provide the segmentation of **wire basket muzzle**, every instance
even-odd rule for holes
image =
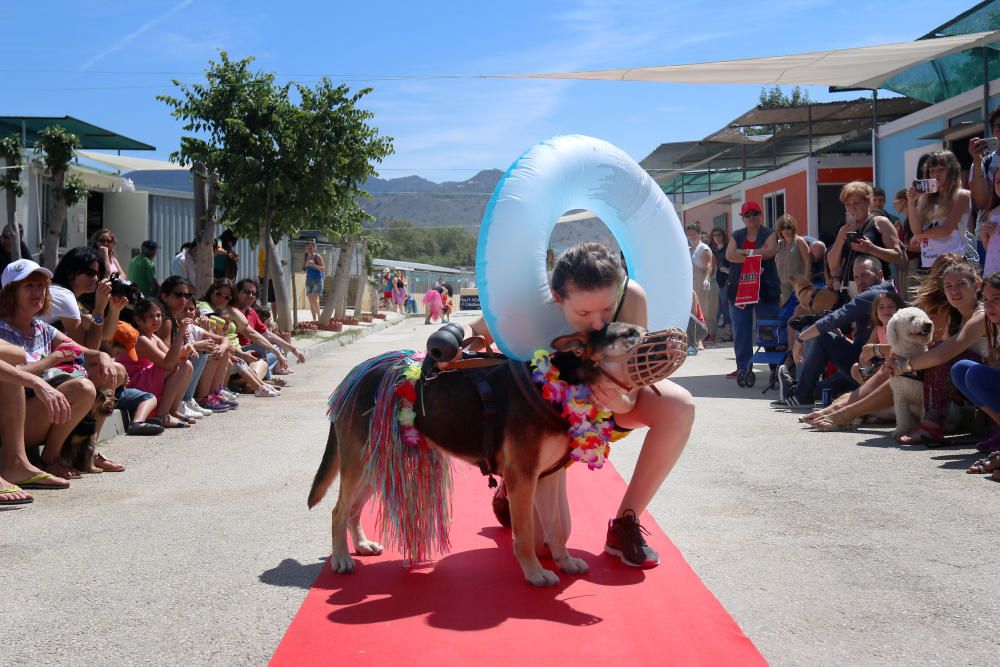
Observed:
[[[663,330],[646,332],[638,343],[630,351],[625,363],[629,386],[633,388],[651,385],[671,375],[684,363],[688,355],[688,345],[686,333],[679,329],[672,328]]]

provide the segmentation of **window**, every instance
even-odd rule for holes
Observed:
[[[714,217],[713,220],[713,228],[727,230],[728,228],[728,214],[724,213]]]
[[[763,196],[764,200],[765,225],[770,228],[774,229],[777,219],[785,214],[785,191],[783,190]]]

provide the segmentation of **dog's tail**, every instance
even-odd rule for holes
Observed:
[[[312,484],[308,498],[307,504],[310,510],[320,502],[339,473],[339,453],[336,424],[331,422],[326,448]]]

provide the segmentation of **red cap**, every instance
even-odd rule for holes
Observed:
[[[755,201],[747,201],[742,205],[741,210],[741,216],[745,216],[749,212],[754,211],[752,212],[762,213],[762,209],[759,203]]]

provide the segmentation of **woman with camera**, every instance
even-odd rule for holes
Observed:
[[[840,200],[846,209],[846,218],[828,252],[828,263],[831,275],[828,287],[838,292],[846,289],[852,298],[858,294],[852,273],[855,255],[871,255],[882,262],[883,276],[891,275],[890,266],[900,260],[899,238],[895,227],[887,217],[870,213],[872,189],[867,183],[856,181],[847,184],[841,189]]]
[[[951,151],[941,151],[930,154],[925,166],[927,179],[916,182],[906,190],[908,222],[915,238],[920,244],[921,262],[919,273],[926,273],[939,256],[949,253],[965,256],[965,238],[961,224],[968,216],[971,204],[971,197],[969,191],[961,187],[959,162]],[[919,185],[924,192],[917,191]]]
[[[112,281],[107,277],[106,266],[97,250],[89,246],[72,248],[62,258],[55,269],[52,287],[53,312],[49,321],[58,320],[67,336],[86,348],[99,349],[102,342],[113,340],[121,312],[128,303],[128,297],[121,295],[112,297]]]

